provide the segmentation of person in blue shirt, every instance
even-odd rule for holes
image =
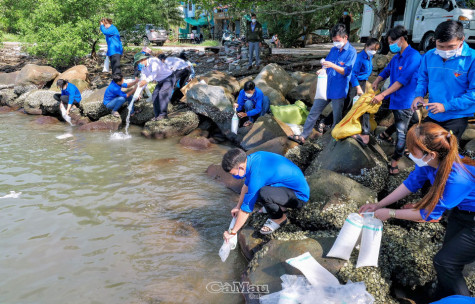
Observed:
[[[269,234],[279,228],[286,223],[287,218],[283,209],[290,208],[302,208],[309,199],[310,191],[309,186],[300,168],[283,156],[273,153],[261,151],[253,153],[248,156],[243,150],[236,148],[228,151],[224,156],[222,162],[222,166],[223,170],[232,174],[234,178],[239,179],[245,178],[245,182],[242,188],[238,203],[231,211],[232,216],[237,217],[236,222],[234,227],[228,231],[224,232],[223,239],[228,240],[240,230],[244,225],[249,216],[253,211],[256,200],[262,204],[269,215],[269,218],[260,231],[263,234]]]
[[[120,117],[118,111],[122,106],[125,102],[130,102],[135,91],[137,87],[130,90],[126,93],[122,91],[122,88],[126,88],[131,87],[138,83],[140,79],[137,79],[129,83],[125,83],[122,74],[113,74],[111,82],[104,93],[103,104],[109,109],[113,111],[110,113],[116,117]],[[131,116],[135,111],[132,109]]]
[[[337,24],[331,30],[331,34],[334,46],[329,53],[322,65],[327,74],[327,100],[319,99],[315,99],[309,114],[305,122],[301,136],[293,135],[288,138],[302,145],[310,134],[325,107],[331,102],[333,110],[333,126],[339,123],[342,118],[344,103],[348,93],[349,87],[349,83],[353,67],[356,59],[357,53],[354,47],[350,45],[346,31],[345,25],[341,24]],[[318,74],[324,70],[320,69],[316,73]]]
[[[72,107],[79,107],[79,104],[82,98],[80,92],[77,87],[73,84],[68,82],[68,80],[63,79],[59,79],[56,84],[61,91],[61,93],[55,94],[53,95],[54,99],[68,105],[66,109],[68,116]]]
[[[417,83],[418,71],[421,60],[421,55],[408,44],[408,33],[404,26],[400,25],[388,30],[387,37],[391,52],[396,53],[384,70],[379,75],[373,83],[373,89],[376,91],[380,82],[390,77],[390,87],[374,97],[373,103],[381,103],[386,97],[390,97],[390,104],[389,108],[393,113],[395,121],[393,127],[388,128],[387,132],[382,132],[379,136],[379,140],[389,140],[391,129],[396,129],[397,137],[395,149],[390,163],[389,174],[394,175],[399,174],[398,161],[404,154],[406,134],[410,121],[414,114],[411,108],[412,102],[415,96],[415,90]]]
[[[123,48],[122,43],[120,39],[120,34],[117,28],[112,24],[112,20],[108,18],[103,18],[100,22],[100,30],[105,36],[108,48],[106,56],[109,56],[112,72],[112,74],[121,74],[120,64],[120,60],[123,53]]]
[[[445,211],[450,210],[443,246],[434,258],[434,266],[437,273],[439,298],[451,295],[458,295],[471,296],[462,273],[464,266],[475,261],[475,161],[467,157],[461,158],[458,152],[458,141],[454,135],[437,124],[430,122],[414,125],[407,133],[407,146],[410,153],[410,157],[416,164],[415,169],[403,183],[390,194],[378,203],[365,205],[360,208],[360,212],[375,212],[375,217],[384,221],[390,218],[418,221],[428,221],[440,218]],[[413,209],[389,209],[385,207],[419,190],[428,180],[432,185],[427,194],[417,203]]]
[[[459,140],[464,132],[468,124],[468,118],[473,116],[475,112],[475,51],[464,42],[464,31],[463,26],[459,21],[449,20],[438,25],[435,31],[436,48],[426,53],[421,63],[415,96],[412,105],[413,111],[421,104],[429,109],[428,117],[424,120],[436,123],[447,129],[452,131]],[[429,92],[429,103],[425,103],[423,98]]]
[[[475,298],[466,296],[454,295],[455,296],[450,296],[442,299],[436,302],[432,302],[431,304],[475,304]]]
[[[244,124],[245,127],[251,125],[259,117],[264,115],[269,112],[270,106],[270,102],[268,97],[264,95],[260,89],[256,87],[254,81],[248,81],[244,84],[244,88],[240,92],[236,103],[233,105],[237,112],[237,116],[242,119],[247,117],[248,119]]]

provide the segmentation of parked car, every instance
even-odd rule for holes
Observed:
[[[145,25],[137,25],[133,28],[129,30],[125,30],[121,31],[121,40],[125,43],[132,43],[135,45],[143,45],[148,46],[151,42],[159,46],[163,45],[168,38],[168,32],[164,28],[159,26],[155,26],[151,24],[147,24]]]

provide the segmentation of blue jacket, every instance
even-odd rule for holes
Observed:
[[[66,90],[61,90],[61,95],[65,95],[70,97],[69,98],[68,104],[73,104],[75,100],[78,103],[82,100],[80,92],[78,89],[74,84],[70,83],[68,83]]]
[[[419,71],[419,75],[415,97],[424,97],[429,91],[429,103],[443,103],[446,112],[436,114],[428,113],[429,117],[440,122],[463,117],[471,117],[475,112],[475,50],[472,49],[464,42],[461,56],[451,58],[445,61],[438,55],[434,54],[435,49],[429,51],[424,55]]]
[[[333,47],[330,51],[325,60],[333,63],[341,67],[344,67],[344,75],[342,75],[337,72],[332,68],[328,68],[326,72],[328,77],[327,84],[327,99],[338,99],[346,97],[349,89],[349,83],[353,66],[354,66],[357,54],[355,49],[348,41],[344,46],[341,52],[339,48]]]
[[[415,91],[417,84],[418,71],[421,61],[421,56],[418,51],[414,50],[410,45],[404,51],[402,55],[398,53],[394,56],[384,70],[378,75],[385,79],[390,76],[390,83],[391,87],[396,81],[404,85],[400,89],[390,95],[390,109],[396,110],[407,109],[411,108],[412,103],[415,97]]]
[[[241,206],[241,210],[249,213],[253,211],[254,205],[258,197],[259,191],[263,186],[281,187],[285,187],[294,191],[297,198],[305,202],[309,200],[310,191],[309,186],[301,170],[293,163],[288,159],[283,156],[273,153],[261,151],[252,154],[247,157],[247,161],[245,177],[246,177],[245,184],[248,188],[247,194],[245,194],[243,202]]]
[[[103,104],[106,105],[115,98],[118,97],[122,97],[127,98],[127,94],[122,91],[121,88],[127,88],[127,83],[124,82],[121,86],[120,86],[113,81],[111,81],[104,94]]]
[[[113,25],[111,25],[107,30],[104,25],[101,25],[100,28],[102,32],[105,36],[108,48],[107,52],[107,56],[111,56],[115,54],[119,54],[122,55],[123,53],[123,48],[122,43],[120,39],[120,34],[117,28]]]
[[[254,93],[251,98],[246,97],[244,89],[241,90],[238,97],[237,101],[238,105],[237,111],[239,112],[243,110],[245,102],[248,100],[252,101],[254,105],[254,109],[246,113],[249,117],[255,116],[260,114],[262,110],[262,103],[264,95],[262,91],[258,88],[256,87]]]
[[[363,81],[368,80],[368,79],[372,72],[373,66],[372,61],[372,57],[368,56],[368,54],[364,50],[357,54],[355,63],[353,69],[352,68],[351,80],[350,82],[353,87],[355,87],[359,85],[359,81]]]
[[[472,176],[467,172],[458,164],[454,164],[453,168],[447,180],[443,195],[434,209],[426,220],[427,212],[421,208],[420,213],[423,219],[427,221],[440,218],[445,210],[451,209],[457,207],[462,210],[471,211],[475,211],[475,182]],[[433,184],[438,169],[428,166],[420,167],[416,165],[414,170],[403,183],[413,193],[420,189],[428,179],[432,185]],[[475,176],[475,167],[466,165],[464,166]]]
[[[466,296],[456,295],[452,295],[454,296],[449,296],[440,300],[436,302],[432,302],[431,304],[475,304],[475,298]]]

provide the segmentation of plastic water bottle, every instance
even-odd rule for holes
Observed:
[[[234,111],[234,114],[232,118],[231,127],[231,132],[235,134],[237,134],[238,131],[239,119],[237,115],[236,111]]]

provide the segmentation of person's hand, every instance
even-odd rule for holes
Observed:
[[[333,63],[329,61],[324,61],[322,64],[323,67],[326,68],[333,68],[337,66]]]
[[[70,116],[70,110],[67,110],[66,112],[67,116]]]
[[[372,84],[372,87],[373,91],[376,91],[379,84],[379,82],[378,81],[374,81]]]
[[[247,117],[247,113],[243,112],[239,112],[238,114],[237,112],[237,116],[240,118],[242,118]]]
[[[223,239],[224,239],[226,243],[228,243],[230,239],[234,237],[236,235],[232,235],[228,233],[230,232],[226,231],[223,234]]]
[[[374,104],[378,104],[382,103],[383,100],[385,96],[382,93],[377,95],[372,99],[372,103]]]
[[[429,112],[430,112],[433,114],[441,113],[445,112],[445,108],[443,104],[441,103],[424,103],[423,106],[427,106]]]
[[[143,80],[139,82],[139,87],[142,87],[147,84],[147,81]]]
[[[103,21],[101,19],[100,24],[100,25],[104,25]]]
[[[318,69],[320,70],[317,70],[316,74],[319,75],[322,71],[323,73],[323,69]]]
[[[262,47],[262,43],[260,41],[259,43],[259,47],[261,48]]]
[[[236,207],[232,209],[231,212],[232,217],[236,217],[238,215],[240,208]]]
[[[364,94],[364,93],[360,86],[357,86],[356,88],[356,92],[358,96],[360,96]]]
[[[391,209],[385,208],[381,208],[383,209],[379,209],[376,211],[375,212],[374,216],[382,221],[386,221],[390,218],[389,211]]]
[[[370,212],[374,212],[379,209],[380,209],[379,202],[378,204],[377,199],[375,199],[375,203],[370,203],[367,201],[368,202],[364,205],[360,207],[359,212],[360,213]]]
[[[233,103],[233,107],[234,109],[238,108],[238,104],[237,103]]]
[[[245,44],[247,48],[249,45],[249,43],[247,42]]]
[[[415,111],[417,110],[419,105],[424,103],[423,97],[416,97],[413,101],[411,107],[412,110]]]

